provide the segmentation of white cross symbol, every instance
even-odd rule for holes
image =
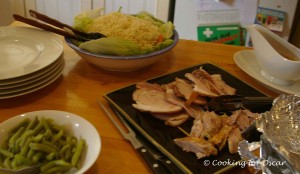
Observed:
[[[210,37],[213,33],[213,31],[208,28],[206,28],[204,32],[203,30],[203,34],[208,38],[210,38]]]

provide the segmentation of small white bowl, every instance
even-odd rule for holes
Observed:
[[[35,111],[22,114],[13,117],[1,123],[0,124],[0,145],[2,144],[6,137],[9,130],[14,127],[25,118],[33,119],[37,117],[40,117],[52,119],[54,123],[65,128],[64,130],[69,134],[74,136],[78,138],[83,138],[86,142],[87,147],[84,151],[79,162],[80,168],[74,173],[81,174],[85,172],[94,164],[98,157],[100,153],[101,147],[101,140],[99,135],[97,131],[93,125],[89,122],[83,118],[77,115],[70,113],[62,111],[50,110],[42,110],[40,111]]]
[[[66,42],[71,48],[77,52],[77,54],[85,60],[103,69],[109,70],[112,71],[122,71],[124,72],[129,71],[133,71],[141,69],[146,67],[158,61],[163,58],[165,54],[169,52],[177,43],[179,39],[178,34],[176,30],[174,30],[173,34],[174,35],[170,38],[174,40],[173,44],[161,50],[147,54],[131,56],[116,56],[100,54],[92,53],[83,49],[80,48],[73,44],[72,40],[69,38],[65,37]]]
[[[256,54],[257,61],[261,69],[260,72],[261,75],[268,80],[279,85],[292,85],[296,81],[300,79],[300,49],[291,44],[266,28],[262,26],[258,25],[252,25],[245,28],[249,31],[253,44],[255,54]]]

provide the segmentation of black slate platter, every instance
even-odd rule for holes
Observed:
[[[136,88],[134,84],[129,86],[113,91],[103,95],[104,98],[120,111],[124,118],[128,121],[148,140],[175,163],[186,173],[213,173],[226,170],[234,166],[223,164],[227,162],[237,162],[241,160],[239,154],[230,154],[227,147],[220,151],[217,156],[212,156],[201,159],[196,158],[195,154],[189,152],[185,152],[172,141],[176,138],[185,137],[190,131],[193,122],[192,118],[178,128],[166,126],[163,121],[155,118],[148,113],[139,111],[132,107],[133,102],[132,94]],[[245,96],[266,96],[266,95],[240,80],[222,69],[221,68],[209,63],[205,63],[165,75],[148,80],[147,81],[151,83],[166,84],[174,81],[176,77],[185,78],[184,74],[192,71],[201,67],[210,74],[220,74],[225,82],[229,85],[237,89],[237,94]],[[270,109],[270,106],[261,106],[257,107],[246,108],[254,112],[264,112]],[[208,161],[211,163],[207,166],[203,164]]]

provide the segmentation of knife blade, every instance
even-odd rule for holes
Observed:
[[[121,120],[124,125],[128,130],[130,132],[125,132],[109,112],[102,103],[99,100],[97,101],[99,105],[104,111],[109,118],[115,126],[125,139],[126,139],[131,143],[134,148],[145,161],[153,172],[153,173],[158,174],[165,174],[169,172],[159,164],[157,159],[156,159],[151,155],[146,147],[140,143],[135,134],[130,127],[128,127],[127,123],[122,121],[126,121],[125,120]]]

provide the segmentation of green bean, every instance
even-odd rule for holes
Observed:
[[[31,130],[27,130],[22,134],[21,139],[20,146],[24,146],[28,138],[31,136],[32,132]]]
[[[43,140],[42,143],[43,144],[47,145],[53,148],[53,150],[54,148],[57,153],[59,151],[59,147],[58,146],[60,145],[56,144],[53,144],[55,143],[45,140]]]
[[[56,156],[56,153],[54,152],[51,153],[46,156],[47,161],[48,160],[49,161],[53,160]]]
[[[43,116],[40,120],[41,121],[43,125],[46,130],[50,130],[49,124],[48,123]]]
[[[32,141],[36,143],[38,143],[42,141],[44,135],[42,134],[40,134],[32,138]]]
[[[34,150],[41,151],[48,153],[57,152],[55,151],[57,150],[52,147],[48,145],[39,143],[31,143],[30,142],[29,147]]]
[[[62,130],[60,130],[53,138],[52,142],[54,143],[58,141],[60,138],[61,140],[62,135],[63,137],[64,131]]]
[[[9,152],[9,151],[2,148],[0,148],[0,154],[1,154],[9,158],[11,158],[15,155],[11,152]]]
[[[41,165],[41,170],[42,172],[47,170],[55,166],[61,166],[68,167],[72,167],[71,164],[63,160],[55,160],[48,162],[49,163],[43,165],[42,167]]]
[[[51,168],[44,172],[40,172],[43,174],[50,174],[55,173],[56,174],[62,172],[63,172],[63,173],[68,171],[72,168],[68,166],[55,166]]]
[[[64,145],[59,151],[58,154],[62,157],[64,157],[66,152],[68,152],[66,151],[72,147],[68,144]]]
[[[29,149],[28,153],[27,154],[27,158],[32,159],[36,152],[32,149]]]
[[[83,150],[85,145],[85,141],[82,139],[80,139],[76,146],[75,151],[71,160],[71,162],[72,166],[76,166],[81,154]]]
[[[67,134],[63,128],[53,123],[53,120],[49,119],[35,117],[35,118],[31,120],[27,118],[22,121],[16,127],[12,128],[8,135],[8,137],[5,142],[0,149],[0,167],[5,168],[10,168],[17,169],[22,167],[27,166],[38,164],[42,164],[41,169],[43,168],[43,173],[64,173],[68,170],[73,167],[78,167],[78,162],[85,147],[85,142],[82,138],[80,140],[73,136]]]
[[[29,146],[30,141],[31,143],[31,138],[28,138],[26,142],[21,148],[20,155],[25,156],[26,156],[26,155],[30,149]]]
[[[26,128],[26,130],[30,130],[34,128],[38,123],[38,118],[36,117],[31,121],[30,122]]]
[[[11,169],[12,167],[11,166],[11,162],[9,158],[7,157],[4,161],[3,166],[4,164],[5,168]]]
[[[8,144],[10,148],[13,148],[15,145],[16,140],[20,137],[23,132],[25,128],[24,127],[20,127],[17,132],[13,134],[13,136],[9,139],[9,143]]]
[[[47,129],[43,135],[45,140],[47,140],[51,139],[52,135],[53,135],[51,129]]]
[[[33,135],[37,135],[39,132],[39,131],[43,129],[43,125],[42,122],[38,122],[38,124],[34,127],[33,131]]]
[[[29,118],[25,118],[8,132],[10,132],[10,134],[13,134],[18,131],[20,127],[27,127],[28,123],[29,125],[30,119]]]
[[[43,152],[40,151],[38,152],[35,154],[34,154],[32,158],[33,164],[37,164],[42,157],[43,153]]]
[[[29,159],[19,154],[16,154],[13,160],[16,162],[17,166],[32,165],[32,160]],[[14,167],[12,168],[16,168],[18,167]]]
[[[63,127],[55,124],[52,124],[51,127],[53,131],[58,132],[63,129],[65,129]]]
[[[69,161],[71,159],[72,155],[72,148],[70,147],[66,152],[64,158],[65,160]]]

